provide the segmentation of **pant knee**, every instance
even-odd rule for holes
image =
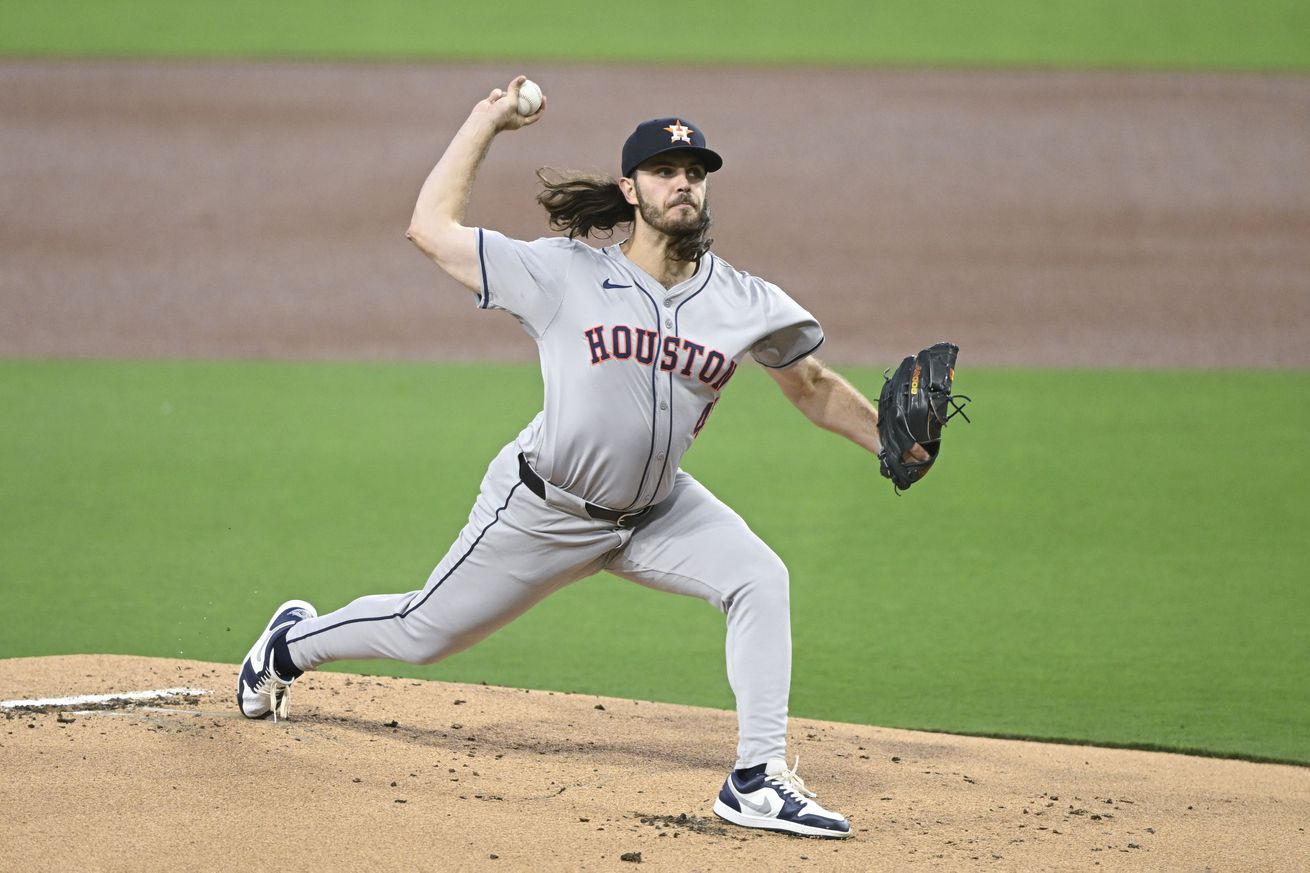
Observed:
[[[446,634],[438,633],[424,623],[401,619],[399,623],[399,631],[395,634],[397,659],[417,665],[430,665],[441,661],[452,653],[451,641]]]
[[[462,641],[445,637],[416,640],[412,646],[414,656],[410,662],[421,665],[433,665],[472,645],[477,640]]]
[[[411,634],[408,648],[414,656],[408,659],[412,664],[429,665],[439,662],[472,646],[487,636],[489,631],[480,627],[463,633],[434,632],[429,629],[419,629],[415,628]]]
[[[740,566],[740,582],[733,592],[727,604],[729,608],[746,602],[766,608],[787,608],[789,604],[789,571],[782,561],[772,550],[767,549]]]

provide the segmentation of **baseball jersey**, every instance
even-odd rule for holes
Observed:
[[[668,290],[624,255],[618,244],[599,249],[565,237],[518,241],[491,230],[478,229],[481,278],[480,308],[510,311],[538,344],[544,387],[544,409],[518,436],[519,448],[538,475],[569,494],[614,510],[637,510],[661,501],[671,492],[678,466],[747,351],[765,367],[784,368],[814,352],[825,339],[820,323],[776,285],[735,269],[712,253],[702,258],[693,276]]]

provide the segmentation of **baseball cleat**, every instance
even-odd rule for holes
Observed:
[[[244,716],[254,719],[262,719],[272,715],[275,722],[280,718],[286,718],[289,712],[289,687],[296,677],[281,676],[273,667],[273,644],[299,621],[317,616],[316,610],[308,602],[291,600],[280,606],[245,658],[238,681],[237,702]]]
[[[784,759],[775,758],[768,761],[761,772],[742,779],[735,770],[726,780],[713,807],[715,814],[729,822],[742,826],[781,831],[801,835],[829,838],[844,838],[850,835],[849,822],[841,814],[829,811],[813,800],[816,795],[806,789],[796,770],[800,759],[789,770]]]

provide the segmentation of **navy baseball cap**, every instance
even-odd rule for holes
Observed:
[[[631,177],[640,164],[657,155],[672,151],[691,151],[701,158],[707,172],[715,172],[723,166],[722,158],[715,152],[706,147],[705,137],[698,127],[674,116],[643,121],[628,138],[623,146],[621,164],[623,177]]]

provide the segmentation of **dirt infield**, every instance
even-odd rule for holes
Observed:
[[[848,814],[855,836],[842,844],[725,827],[709,810],[734,750],[735,717],[729,712],[588,696],[327,673],[309,674],[296,686],[290,722],[247,721],[231,702],[234,666],[116,656],[0,660],[0,688],[7,699],[187,687],[212,690],[191,702],[90,711],[77,704],[9,714],[1,723],[0,757],[7,788],[0,796],[0,869],[581,870],[630,870],[621,856],[639,853],[643,870],[1293,870],[1310,864],[1310,769],[1163,754],[959,737],[794,719],[789,744],[821,801]]]
[[[637,119],[681,111],[703,127],[728,162],[711,187],[718,252],[737,266],[776,280],[810,307],[827,327],[829,360],[891,364],[909,349],[947,336],[961,345],[963,363],[1175,366],[1310,365],[1310,76],[544,68],[530,71],[551,98],[544,123],[497,142],[476,188],[470,219],[529,239],[544,233],[543,215],[533,202],[533,169],[543,164],[614,171],[620,144]],[[472,102],[514,71],[486,66],[257,65],[0,62],[0,181],[10,205],[0,216],[0,356],[532,359],[536,351],[511,319],[482,314],[403,239],[418,187]]]

